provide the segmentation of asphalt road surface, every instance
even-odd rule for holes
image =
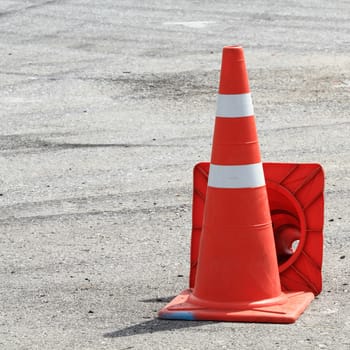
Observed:
[[[0,6],[0,349],[346,349],[350,348],[349,264],[350,254],[350,119],[350,1],[230,1],[42,0],[2,0]],[[263,161],[316,162],[323,165],[326,175],[323,279],[323,290],[296,323],[289,325],[158,320],[157,311],[188,285],[192,189],[192,168],[198,161],[208,161],[210,157],[222,47],[233,44],[243,45],[245,51]]]

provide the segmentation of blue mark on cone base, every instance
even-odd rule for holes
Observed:
[[[190,320],[195,320],[194,314],[191,312],[166,312],[159,315],[159,317],[164,319],[181,320],[187,320],[192,321]]]

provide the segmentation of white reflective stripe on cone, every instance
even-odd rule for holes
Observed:
[[[250,92],[245,94],[233,94],[229,95],[222,94],[218,94],[217,99],[217,107],[216,116],[223,117],[246,117],[254,115],[254,110]]]
[[[255,163],[257,164],[239,165],[232,166],[226,165],[220,165],[210,164],[209,174],[208,181],[208,186],[218,188],[253,188],[263,186],[265,185],[265,181],[262,163]]]

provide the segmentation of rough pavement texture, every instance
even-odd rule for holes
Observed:
[[[242,348],[271,349],[349,349],[350,196],[350,98],[350,5],[348,1],[249,1],[176,1],[2,0],[0,6],[0,300],[0,349],[226,349]],[[222,46],[241,43],[245,50],[263,159],[267,161],[320,162],[326,171],[323,291],[295,324],[286,325],[173,321],[157,320],[157,312],[172,297],[187,287],[191,222],[192,168],[196,162],[209,160]]]

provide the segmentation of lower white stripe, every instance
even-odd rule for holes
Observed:
[[[265,181],[262,163],[254,163],[256,164],[241,165],[231,166],[210,164],[209,176],[208,181],[208,186],[212,187],[221,188],[250,188],[259,187],[265,185]]]
[[[222,94],[218,94],[217,101],[217,107],[216,116],[225,117],[245,117],[254,115],[254,111],[250,92],[245,94],[227,94],[229,95]]]

